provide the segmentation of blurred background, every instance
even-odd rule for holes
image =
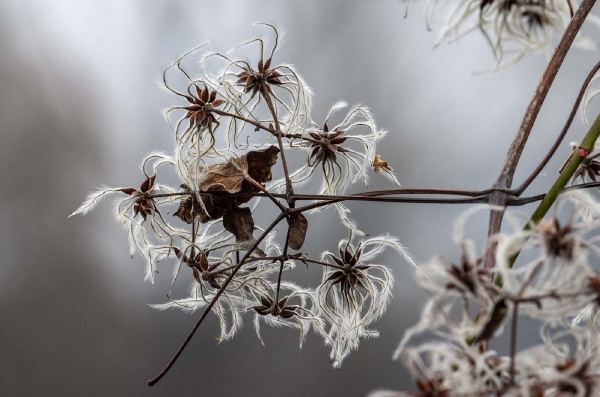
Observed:
[[[482,36],[476,32],[455,43],[432,50],[438,31],[428,32],[423,21],[423,2],[415,2],[405,20],[405,2],[389,0],[353,1],[141,1],[0,0],[0,312],[0,394],[5,396],[78,395],[167,396],[185,394],[219,396],[363,396],[375,388],[413,389],[412,382],[402,364],[390,358],[405,330],[417,321],[426,297],[415,284],[411,268],[390,253],[379,258],[392,269],[396,279],[394,298],[385,316],[374,326],[382,332],[379,338],[362,342],[360,350],[349,357],[339,372],[328,364],[329,349],[313,334],[299,352],[297,331],[264,328],[262,347],[249,323],[230,341],[219,344],[211,338],[218,334],[218,324],[211,315],[168,375],[151,389],[145,383],[167,363],[199,316],[175,311],[157,312],[146,304],[165,302],[170,280],[168,271],[152,285],[143,281],[144,264],[138,257],[130,258],[126,235],[113,220],[109,201],[87,216],[67,219],[89,192],[101,185],[138,187],[141,181],[137,164],[150,150],[172,151],[171,135],[160,111],[180,101],[157,85],[163,69],[185,51],[210,39],[210,48],[224,50],[266,31],[252,26],[257,21],[275,22],[287,32],[276,61],[294,64],[315,92],[313,119],[320,122],[333,102],[341,99],[370,106],[379,125],[390,133],[377,152],[392,165],[404,187],[483,189],[492,184],[547,61],[544,55],[528,56],[520,64],[496,74],[474,77],[473,72],[491,67],[495,61]],[[370,236],[388,232],[399,237],[419,264],[438,254],[457,260],[458,250],[451,240],[453,222],[468,206],[369,204],[350,204],[353,217]],[[568,56],[537,123],[515,179],[517,185],[539,161],[562,127],[585,75],[598,59],[598,53],[574,49]],[[303,251],[316,255],[324,249],[334,249],[343,233],[333,209],[309,220],[311,230]],[[569,149],[565,144],[552,164],[528,192],[541,193],[552,182]],[[299,267],[287,275],[303,285],[317,285],[321,269]],[[468,224],[468,232],[481,245],[487,226],[485,213]],[[579,118],[566,141],[580,140],[585,131]],[[373,178],[371,189],[392,188],[384,178]],[[521,335],[520,346],[530,343],[536,336]],[[588,35],[599,37],[597,30],[583,28]],[[496,348],[504,350],[501,337]]]

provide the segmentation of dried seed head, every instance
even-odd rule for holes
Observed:
[[[541,232],[547,249],[549,254],[555,257],[559,257],[563,258],[569,262],[573,260],[573,255],[577,242],[571,234],[575,229],[569,224],[561,226],[557,218],[553,218],[550,222],[543,220],[539,222],[538,227]]]
[[[132,196],[137,197],[133,207],[134,211],[134,215],[140,214],[145,221],[147,219],[147,215],[151,215],[156,209],[156,204],[153,198],[148,197],[156,193],[156,191],[152,189],[155,183],[156,175],[151,176],[153,177],[147,177],[147,179],[142,183],[139,191],[133,188],[120,189],[121,191],[127,194]]]
[[[566,28],[573,14],[573,1],[523,0],[461,0],[453,2],[443,2],[439,0],[430,0],[430,5],[427,17],[428,23],[434,19],[434,14],[445,10],[449,16],[436,44],[455,41],[474,31],[482,32],[490,46],[497,60],[494,70],[507,67],[517,62],[527,53],[548,50],[554,47],[554,36],[561,36]],[[574,44],[589,49],[596,48],[592,40],[578,36]],[[513,54],[510,59],[503,59],[509,54]]]
[[[571,179],[574,181],[578,179],[582,182],[592,181],[597,182],[600,176],[600,159],[599,161],[600,152],[592,153],[590,156],[590,153],[580,153],[584,149],[579,149],[578,155],[583,158],[583,160]]]
[[[325,162],[337,163],[337,158],[336,153],[340,152],[344,152],[348,151],[340,145],[345,142],[347,138],[340,136],[345,133],[345,131],[336,129],[336,130],[330,132],[327,123],[325,123],[322,129],[309,132],[310,137],[314,140],[309,144],[312,148],[310,156],[309,166],[313,166]]]
[[[183,108],[188,111],[185,117],[190,119],[190,128],[197,128],[201,129],[207,127],[212,130],[212,124],[219,124],[211,111],[215,108],[218,107],[224,103],[224,101],[220,99],[216,99],[217,93],[216,91],[210,91],[207,86],[202,91],[196,84],[195,88],[198,96],[186,95],[185,97],[192,105]]]
[[[287,306],[286,304],[289,298],[289,297],[284,298],[279,301],[278,304],[274,304],[274,300],[269,297],[265,296],[260,296],[261,305],[255,306],[251,308],[257,313],[262,316],[271,315],[276,317],[280,317],[284,319],[289,319],[298,314],[296,312],[297,306]]]
[[[483,258],[477,258],[473,263],[470,259],[467,254],[463,252],[460,265],[451,264],[447,272],[459,283],[449,282],[446,287],[450,289],[455,288],[461,290],[467,289],[471,293],[476,296],[478,292],[476,287],[479,285],[485,280],[489,280],[490,276],[489,272],[479,267],[483,263]]]
[[[284,85],[281,79],[282,75],[275,68],[271,69],[271,57],[263,64],[263,60],[259,61],[257,70],[254,70],[248,67],[244,68],[242,72],[237,75],[238,79],[236,83],[243,87],[245,93],[251,93],[251,98],[255,96],[259,91],[262,93],[268,93],[272,90],[268,85]]]

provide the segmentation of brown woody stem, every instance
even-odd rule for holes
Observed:
[[[514,384],[515,370],[515,361],[517,342],[517,332],[518,310],[519,302],[513,302],[513,308],[511,324],[510,347],[510,369],[509,371],[510,375],[511,383]]]
[[[567,27],[548,65],[532,99],[527,109],[519,130],[514,139],[507,154],[500,174],[493,186],[495,188],[510,189],[517,165],[540,110],[569,49],[596,0],[584,0]],[[488,236],[490,237],[500,232],[503,217],[505,209],[491,210],[488,231]],[[493,242],[488,248],[484,258],[484,268],[490,270],[494,268],[497,243]],[[491,198],[489,204],[499,207],[506,207],[508,200],[507,195],[497,194]]]
[[[495,184],[496,187],[510,188],[512,184],[512,180],[519,160],[521,156],[530,133],[545,99],[548,93],[569,49],[587,16],[597,0],[583,0],[579,8],[571,20],[564,33],[559,44],[556,49],[536,90],[536,92],[527,109],[519,130],[512,143],[507,155],[501,172]]]
[[[246,173],[244,176],[246,180],[258,189],[263,192],[266,196],[270,198],[273,203],[284,213],[288,211],[286,207],[284,206],[263,186]]]
[[[568,163],[564,168],[562,172],[548,192],[544,197],[530,218],[523,231],[529,231],[536,226],[545,215],[557,199],[573,176],[585,158],[580,153],[580,149],[589,154],[592,150],[600,134],[600,115],[599,115],[577,149],[572,154]],[[520,251],[508,258],[508,267],[511,268],[519,255]],[[497,285],[502,285],[502,281],[499,276],[497,280]]]
[[[223,111],[215,109],[211,111],[222,116],[234,118],[245,122],[254,126],[259,129],[265,130],[275,136],[277,136],[277,133],[273,131],[268,127],[264,125],[258,121],[247,118],[236,114]],[[313,139],[299,134],[283,134],[282,132],[281,136],[287,138],[295,139],[299,139],[312,142],[318,142]]]
[[[282,163],[284,172],[284,176],[286,181],[286,193],[289,197],[289,195],[293,194],[293,188],[292,183],[290,178],[283,145],[282,139],[282,135],[276,110],[272,100],[271,95],[268,89],[262,84],[260,92],[267,103],[275,124],[275,135],[277,139],[281,155]]]
[[[586,90],[597,71],[600,69],[600,62],[598,62],[589,73],[584,82],[581,88],[567,120],[561,132],[551,148],[539,165],[517,190],[517,193],[520,194],[524,192],[526,188],[530,185],[544,168],[553,156],[565,137],[569,129],[576,114],[580,104],[585,94]]]

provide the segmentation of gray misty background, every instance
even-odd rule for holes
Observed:
[[[90,191],[102,184],[139,187],[138,162],[151,149],[171,150],[171,137],[160,110],[180,102],[156,84],[164,67],[189,48],[211,39],[213,48],[225,50],[264,31],[250,25],[257,21],[275,22],[288,32],[276,61],[295,64],[315,93],[314,120],[321,121],[334,100],[368,104],[380,126],[391,132],[378,151],[392,165],[405,188],[426,187],[480,189],[490,187],[544,67],[545,55],[529,56],[517,66],[490,76],[474,77],[472,72],[492,66],[493,56],[478,32],[456,43],[431,50],[439,29],[429,33],[424,25],[422,4],[414,3],[408,19],[403,18],[405,4],[399,1],[79,1],[5,0],[0,3],[0,313],[0,395],[13,396],[201,395],[212,396],[361,396],[376,388],[410,389],[413,385],[401,363],[390,358],[405,329],[416,322],[426,297],[416,288],[410,267],[390,254],[379,258],[392,268],[396,279],[393,303],[377,325],[382,337],[362,342],[360,350],[349,357],[339,372],[328,364],[328,349],[316,335],[311,335],[300,353],[295,330],[264,328],[262,347],[249,322],[233,340],[218,345],[211,337],[217,334],[217,324],[211,316],[168,375],[152,389],[145,382],[163,368],[199,316],[175,311],[157,312],[146,305],[165,301],[170,280],[168,271],[153,285],[143,282],[143,263],[138,257],[130,259],[125,234],[113,220],[109,201],[88,216],[66,219]],[[420,263],[439,253],[456,259],[458,251],[451,240],[452,224],[466,206],[352,204],[353,216],[371,236],[388,231],[399,237]],[[518,184],[541,158],[560,129],[586,73],[598,59],[598,53],[575,49],[568,57],[544,107],[515,179]],[[312,230],[303,251],[314,254],[335,247],[342,233],[332,209],[309,221]],[[529,192],[538,193],[547,187],[569,150],[566,145]],[[297,282],[315,286],[321,269],[298,267],[293,274]],[[487,223],[483,214],[468,224],[469,234],[481,243]],[[567,141],[579,139],[585,132],[578,118]],[[373,178],[371,189],[391,188],[384,178]],[[519,345],[533,342],[536,336],[525,333]],[[588,35],[599,37],[598,30],[583,28]]]

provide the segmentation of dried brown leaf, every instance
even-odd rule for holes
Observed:
[[[244,242],[253,239],[254,221],[251,212],[249,208],[244,208],[232,207],[226,211],[223,216],[223,225],[225,229],[233,234],[236,238],[236,242]]]
[[[308,225],[308,221],[302,213],[294,213],[289,216],[288,220],[289,228],[289,238],[288,243],[289,247],[295,250],[300,250],[305,241],[305,237],[307,232]]]
[[[270,181],[272,177],[271,167],[276,163],[279,150],[275,145],[262,150],[251,151],[244,155],[225,162],[207,166],[205,170],[205,176],[200,182],[200,189],[204,192],[247,193],[254,193],[259,189],[244,179],[246,174],[261,184]],[[195,195],[181,202],[179,207],[174,215],[191,225],[193,219],[197,219],[202,223],[221,218],[231,208],[236,208],[250,200],[252,196],[243,196],[233,197],[225,195],[201,195],[203,207]],[[185,185],[180,186],[187,192],[193,192]]]
[[[238,158],[228,160],[228,162],[215,164],[207,166],[205,171],[206,173],[204,178],[200,183],[201,190],[206,192],[213,191],[226,191],[230,193],[239,193],[242,189],[242,183],[245,179],[244,175],[248,170],[247,155],[244,155]]]
[[[260,183],[264,183],[272,180],[272,172],[271,170],[272,166],[276,164],[279,150],[276,146],[270,146],[269,148],[261,150],[248,152],[247,155],[248,174],[255,180]]]
[[[226,197],[216,197],[202,196],[202,203],[204,206],[204,210],[195,195],[194,195],[183,201],[181,201],[179,207],[173,215],[178,217],[183,221],[189,224],[195,219],[199,220],[201,223],[205,223],[211,220],[218,219],[222,217],[225,211],[230,205]],[[189,192],[193,192],[185,185],[181,185],[184,191]]]
[[[272,179],[271,167],[276,163],[279,150],[276,146],[270,146],[269,148],[257,151],[251,151],[244,155],[238,158],[231,159],[227,162],[215,164],[208,166],[206,170],[206,175],[200,184],[201,190],[206,192],[223,190],[232,193],[237,193],[243,190],[242,183],[245,178],[246,173],[259,183],[264,183]]]

